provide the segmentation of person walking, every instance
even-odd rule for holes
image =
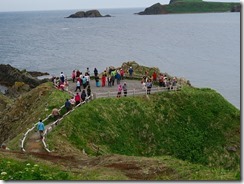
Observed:
[[[106,77],[103,73],[102,78],[102,87],[105,87],[106,83]]]
[[[122,89],[123,88],[124,95],[126,98],[127,94],[127,87],[126,82],[125,81],[123,85]]]
[[[155,70],[152,75],[153,81],[157,81],[157,74]]]
[[[124,71],[122,67],[120,70],[121,80],[125,79],[124,78]]]
[[[76,72],[77,71],[73,70],[71,76],[74,84],[76,76]]]
[[[131,66],[128,71],[129,71],[129,74],[131,78],[133,75],[133,68]]]
[[[71,106],[72,106],[69,100],[70,99],[66,99],[65,106],[67,113],[70,109],[71,111]]]
[[[83,89],[81,95],[82,102],[83,101],[85,101],[87,95],[86,94],[85,89]]]
[[[95,75],[96,87],[100,87],[100,84],[99,79],[100,81],[98,74],[96,77]]]
[[[148,80],[146,84],[147,90],[147,94],[150,94],[152,86],[152,82],[151,79],[148,79]]]
[[[98,75],[98,71],[97,68],[94,68],[94,76],[96,77]]]
[[[38,123],[37,124],[37,129],[39,132],[41,141],[43,139],[43,135],[45,128],[44,124],[41,119],[40,119]]]
[[[77,80],[76,85],[75,93],[79,88],[79,91],[81,91],[81,85],[80,87],[81,83],[80,85],[80,80]]]
[[[79,94],[78,92],[75,97],[75,104],[76,106],[80,103],[81,99],[80,95]]]
[[[88,97],[91,96],[91,89],[89,84],[87,87],[87,95]]]
[[[118,86],[118,91],[117,95],[118,99],[120,96],[121,98],[122,86],[120,83]]]
[[[65,77],[63,72],[61,72],[60,75],[60,82],[61,80],[63,84],[64,83]]]

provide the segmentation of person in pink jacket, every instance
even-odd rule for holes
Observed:
[[[122,96],[121,95],[122,89],[123,89],[121,84],[119,84],[118,87],[118,91],[117,96],[118,98]]]

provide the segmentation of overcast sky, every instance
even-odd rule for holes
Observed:
[[[170,0],[0,0],[0,12],[7,11],[22,11],[43,10],[56,10],[77,9],[93,9],[114,8],[123,8],[144,7],[148,7],[158,2],[162,4],[168,4]],[[208,0],[211,1],[232,2],[241,2],[238,0]]]

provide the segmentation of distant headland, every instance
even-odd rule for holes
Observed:
[[[98,10],[90,10],[88,11],[79,11],[75,13],[70,15],[71,16],[65,17],[68,18],[86,18],[93,17],[91,18],[100,17],[111,17],[111,15],[107,15],[103,16],[101,14]]]
[[[207,2],[200,0],[172,0],[166,5],[162,5],[159,3],[157,3],[147,8],[143,11],[135,14],[142,15],[151,15],[164,14],[183,13],[202,13],[221,12],[240,12],[241,10],[241,5],[240,3],[224,2]]]

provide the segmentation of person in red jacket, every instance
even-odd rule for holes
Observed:
[[[75,97],[75,105],[78,105],[80,103],[81,99],[80,95],[79,94],[78,92]]]
[[[155,71],[154,70],[152,77],[153,77],[153,81],[156,81],[157,79],[157,75]]]
[[[104,73],[102,76],[102,87],[104,87],[106,82],[106,77]]]

